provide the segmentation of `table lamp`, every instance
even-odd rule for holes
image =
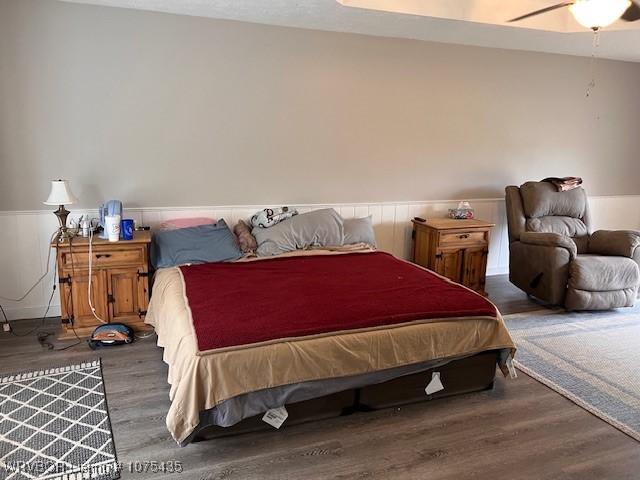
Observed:
[[[54,212],[57,217],[60,224],[60,232],[58,236],[58,241],[63,241],[72,237],[72,235],[68,232],[66,224],[69,211],[65,209],[64,205],[69,205],[77,202],[78,200],[71,191],[67,180],[58,179],[51,182],[51,190],[49,196],[45,202],[42,202],[47,205],[59,205],[58,209]]]

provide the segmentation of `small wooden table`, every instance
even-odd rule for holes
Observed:
[[[412,261],[452,280],[485,295],[486,270],[490,231],[494,224],[477,219],[462,220],[443,218],[435,218],[422,222],[412,219],[413,229]]]
[[[136,331],[146,331],[151,329],[144,321],[149,299],[149,247],[151,240],[151,231],[135,231],[133,240],[113,242],[93,236],[91,259],[92,266],[91,279],[91,299],[97,315],[106,322],[123,322]],[[57,262],[63,332],[58,338],[66,339],[89,335],[101,323],[93,314],[88,301],[89,269],[89,239],[78,236],[60,243],[54,241],[51,246],[57,248]]]

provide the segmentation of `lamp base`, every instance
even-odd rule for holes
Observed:
[[[57,217],[60,225],[59,228],[59,233],[56,238],[56,243],[62,243],[74,237],[75,235],[67,229],[66,222],[67,224],[67,218],[70,212],[65,209],[64,205],[59,205],[59,207],[54,213]]]
[[[66,228],[63,232],[61,229],[55,239],[56,243],[64,243],[75,237],[77,234],[74,232],[70,231]]]

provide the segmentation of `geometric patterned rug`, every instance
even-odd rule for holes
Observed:
[[[563,310],[553,309],[504,316],[506,324],[517,346],[514,364],[525,373],[548,386],[640,442],[640,306],[599,312],[567,312]]]
[[[84,479],[109,480],[119,478],[119,471],[108,413],[100,360],[91,362],[0,377],[0,480],[46,479],[53,480],[69,480]]]

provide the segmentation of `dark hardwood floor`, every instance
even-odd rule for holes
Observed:
[[[635,479],[640,478],[640,444],[543,385],[521,373],[516,381],[497,378],[494,390],[397,408],[286,427],[282,429],[200,442],[184,448],[177,447],[165,427],[165,416],[169,406],[166,365],[162,361],[162,350],[155,345],[155,337],[140,341],[131,346],[93,352],[83,344],[62,352],[44,351],[33,335],[19,339],[7,333],[0,333],[0,374],[65,364],[102,356],[111,418],[119,460],[123,462],[180,461],[185,469],[182,474],[140,474],[124,472],[122,478],[193,479],[356,479],[361,478],[406,479]],[[508,283],[505,276],[487,279],[487,289],[491,298],[505,314],[542,308]],[[34,325],[33,320],[15,323],[16,330],[23,331]],[[60,321],[49,320],[44,330],[55,331]]]

